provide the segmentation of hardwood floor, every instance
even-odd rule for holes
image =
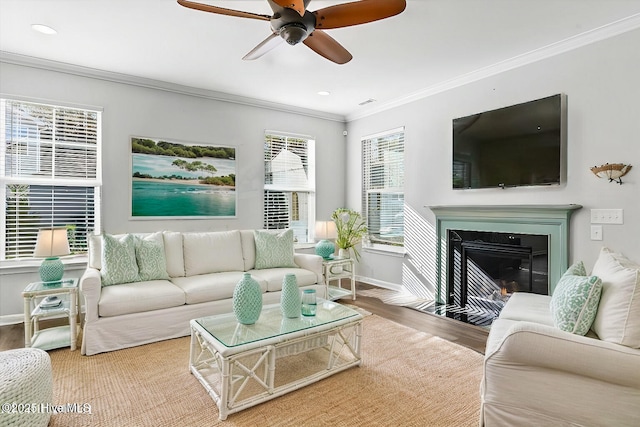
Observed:
[[[358,306],[372,313],[409,327],[434,335],[484,354],[488,331],[482,328],[437,315],[422,312],[406,307],[386,304],[376,298],[362,296],[358,296],[356,302],[348,298],[342,300],[343,303]],[[24,331],[23,324],[14,324],[16,325],[0,326],[0,350],[6,350],[24,347]],[[358,282],[357,289],[367,289],[372,287]],[[50,320],[55,323],[47,326],[55,326],[65,319]]]
[[[355,305],[375,314],[406,326],[434,335],[484,354],[489,330],[483,328],[438,315],[423,312],[406,307],[386,304],[376,298],[358,295],[356,301],[352,301],[350,298],[341,300],[343,303]],[[356,289],[368,289],[372,286],[357,283]]]

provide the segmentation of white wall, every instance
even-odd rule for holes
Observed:
[[[600,248],[605,245],[640,263],[640,95],[640,29],[618,36],[444,92],[374,115],[350,121],[348,127],[347,206],[361,210],[360,167],[360,137],[401,126],[406,126],[405,179],[407,253],[404,259],[365,252],[358,270],[358,275],[412,287],[418,281],[432,292],[436,283],[434,217],[428,206],[443,205],[580,204],[583,208],[574,214],[571,226],[570,261],[583,260],[588,269],[593,266]],[[452,142],[452,119],[535,99],[564,92],[568,99],[568,183],[559,187],[549,187],[452,191],[451,186]],[[590,210],[594,208],[624,208],[624,225],[603,225],[604,241],[590,241]],[[596,178],[588,168],[605,163],[623,162],[635,165],[620,185]]]
[[[178,231],[262,228],[263,144],[265,130],[275,130],[313,136],[316,140],[317,183],[317,219],[329,219],[332,211],[344,204],[344,189],[342,185],[345,167],[345,124],[341,121],[304,114],[295,114],[278,110],[215,100],[210,98],[179,93],[32,67],[0,62],[0,92],[4,96],[19,96],[50,102],[99,107],[103,109],[103,200],[103,230],[109,233],[144,232],[166,229]],[[212,220],[130,220],[130,139],[132,135],[188,142],[218,144],[235,146],[237,158],[237,218]],[[20,293],[26,284],[37,279],[35,268],[22,268],[18,274],[13,270],[0,269],[0,317],[22,313],[22,302]],[[80,275],[81,271],[76,271],[70,274]]]

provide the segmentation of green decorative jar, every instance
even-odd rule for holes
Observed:
[[[247,325],[254,324],[260,316],[263,304],[262,299],[262,292],[259,283],[251,277],[250,273],[244,273],[243,277],[237,284],[234,290],[232,303],[234,313],[239,323]]]
[[[283,280],[281,292],[281,309],[283,317],[288,318],[296,318],[300,317],[301,311],[301,298],[299,289],[297,283],[297,277],[293,274],[286,274]]]

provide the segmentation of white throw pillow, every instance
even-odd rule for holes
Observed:
[[[601,278],[603,286],[599,307],[592,328],[601,340],[619,344],[634,348],[640,348],[640,265],[631,261],[619,253],[615,253],[607,248],[603,248],[594,266],[592,274]]]

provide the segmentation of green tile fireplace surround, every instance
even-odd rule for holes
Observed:
[[[436,217],[436,229],[438,245],[437,252],[437,265],[438,279],[437,302],[445,303],[444,297],[447,293],[447,256],[448,252],[447,241],[448,230],[461,230],[506,233],[540,235],[548,236],[548,266],[549,294],[552,294],[556,284],[564,272],[568,268],[569,256],[570,219],[573,212],[581,208],[581,205],[569,204],[571,205],[502,205],[450,206],[430,206]]]

